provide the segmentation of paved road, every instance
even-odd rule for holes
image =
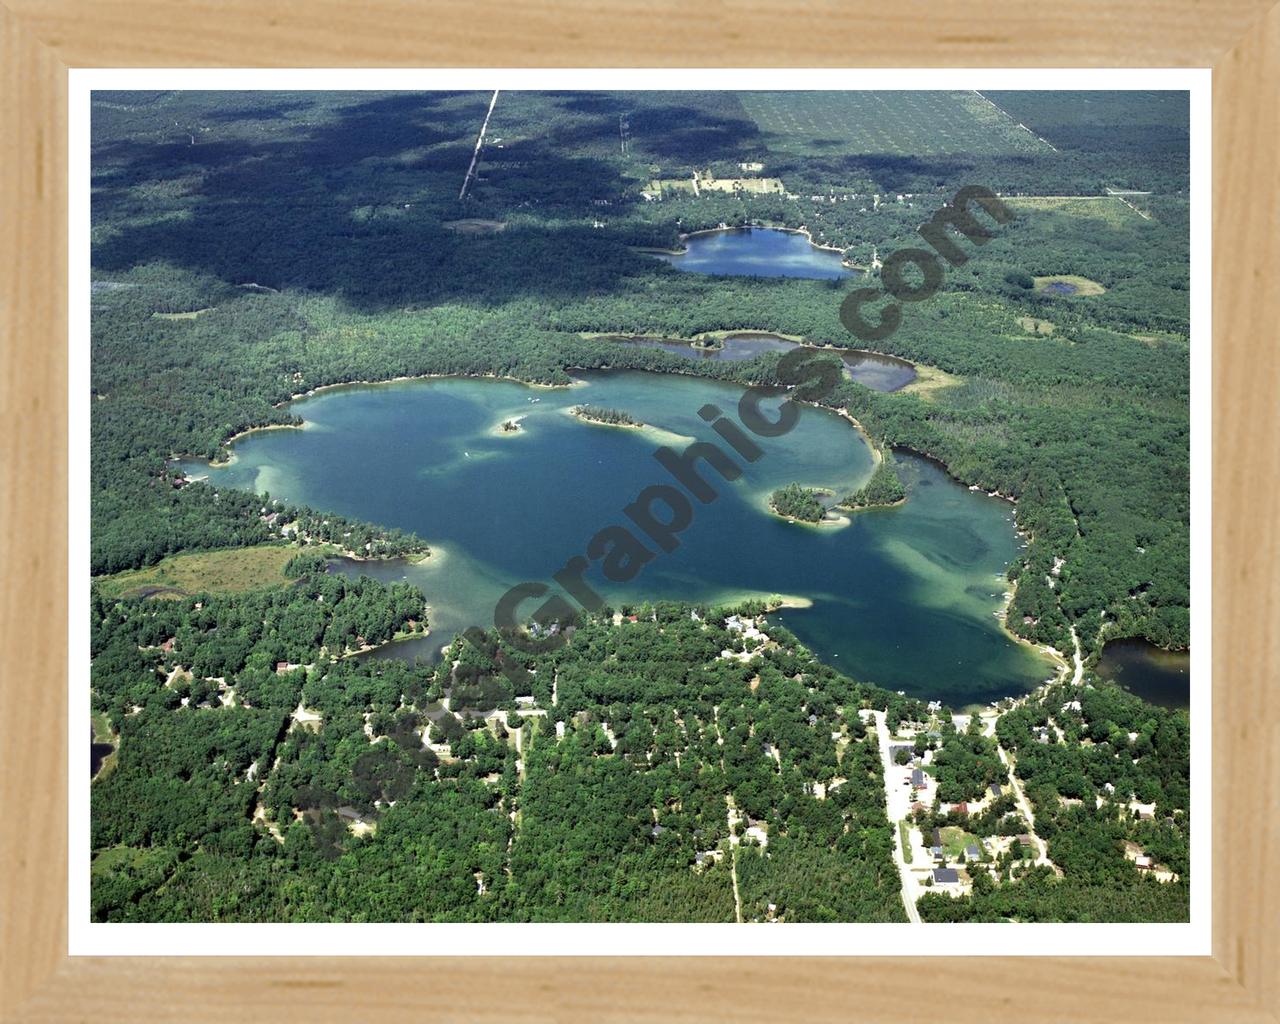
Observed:
[[[898,822],[909,815],[910,797],[903,786],[892,784],[892,763],[890,757],[890,738],[884,711],[873,711],[879,744],[888,818],[893,832],[895,862],[899,873],[902,902],[909,921],[919,925],[921,921],[915,902],[918,895],[918,885],[905,859]]]

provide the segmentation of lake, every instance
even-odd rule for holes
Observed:
[[[680,271],[716,275],[837,279],[853,276],[859,272],[842,265],[842,253],[814,246],[805,235],[795,231],[764,228],[736,228],[694,233],[683,239],[686,251],[680,254],[652,253]]]
[[[660,349],[688,359],[737,362],[749,360],[765,352],[790,350],[797,347],[804,347],[810,350],[829,352],[843,359],[845,376],[877,391],[888,392],[900,390],[915,379],[916,373],[913,363],[891,356],[855,349],[820,349],[766,332],[737,332],[725,336],[717,347],[694,345],[682,340],[635,336],[613,336],[616,343],[630,346]]]
[[[433,546],[427,562],[346,563],[345,571],[411,581],[428,594],[431,637],[391,645],[383,653],[406,658],[432,654],[468,625],[491,625],[496,598],[521,580],[546,581],[602,527],[629,523],[620,510],[648,485],[673,482],[652,453],[663,443],[681,451],[692,439],[721,440],[697,412],[708,402],[733,415],[742,387],[698,378],[627,371],[583,373],[578,387],[537,388],[502,380],[451,378],[333,389],[291,404],[306,428],[253,433],[237,443],[229,466],[187,463],[188,472],[208,473],[212,483],[245,488],[415,532]],[[1024,692],[1053,673],[1052,663],[1002,631],[996,617],[1006,585],[1002,575],[1023,544],[1013,528],[1011,503],[963,488],[926,460],[903,454],[898,463],[910,498],[900,507],[856,513],[843,528],[790,525],[767,512],[768,494],[791,481],[847,493],[868,479],[874,464],[871,449],[848,421],[829,411],[805,407],[795,428],[780,438],[756,438],[765,453],[730,484],[702,464],[718,500],[698,506],[676,552],[659,554],[627,585],[608,583],[594,564],[585,579],[613,604],[663,598],[703,602],[779,594],[810,600],[813,605],[780,613],[784,623],[834,667],[856,678],[960,706]],[[567,411],[582,402],[618,409],[651,426],[639,430],[588,424]],[[519,417],[521,432],[502,435],[498,424]]]
[[[1189,709],[1190,667],[1190,654],[1186,651],[1166,651],[1138,637],[1106,642],[1095,670],[1099,675],[1115,682],[1151,703],[1167,707]]]

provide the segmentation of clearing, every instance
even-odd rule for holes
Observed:
[[[741,105],[760,130],[770,151],[809,155],[829,155],[865,153],[888,153],[918,157],[964,153],[975,154],[1052,153],[1052,148],[989,101],[975,93],[958,91],[790,92],[744,92],[739,95]]]
[[[1053,324],[1048,321],[1028,316],[1022,316],[1017,318],[1017,322],[1027,333],[1046,336],[1053,334],[1055,329]]]
[[[95,578],[105,595],[112,597],[156,596],[163,594],[178,596],[201,592],[237,592],[283,585],[290,582],[283,572],[284,566],[300,549],[291,546],[265,544],[244,548],[181,554],[166,557],[154,566]]]
[[[1035,292],[1063,297],[1083,297],[1100,295],[1106,292],[1106,288],[1097,282],[1077,275],[1050,275],[1034,277]]]

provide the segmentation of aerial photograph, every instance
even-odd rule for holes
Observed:
[[[89,849],[91,923],[1038,923],[1190,921],[1191,498],[1190,108],[1188,91],[501,91],[93,91],[90,108],[90,323],[90,453],[89,659],[78,687],[90,709]]]

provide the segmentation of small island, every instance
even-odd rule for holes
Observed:
[[[785,518],[808,523],[819,523],[827,517],[827,508],[820,499],[830,493],[818,489],[803,486],[798,483],[792,483],[775,491],[770,495],[769,504],[772,511]]]
[[[643,423],[637,420],[624,411],[615,409],[589,405],[574,406],[570,411],[572,415],[587,421],[604,425],[635,428],[644,427]]]
[[[892,456],[886,450],[870,479],[862,488],[843,499],[839,504],[843,508],[857,510],[875,507],[889,507],[903,503],[906,499],[906,493],[896,470]]]

